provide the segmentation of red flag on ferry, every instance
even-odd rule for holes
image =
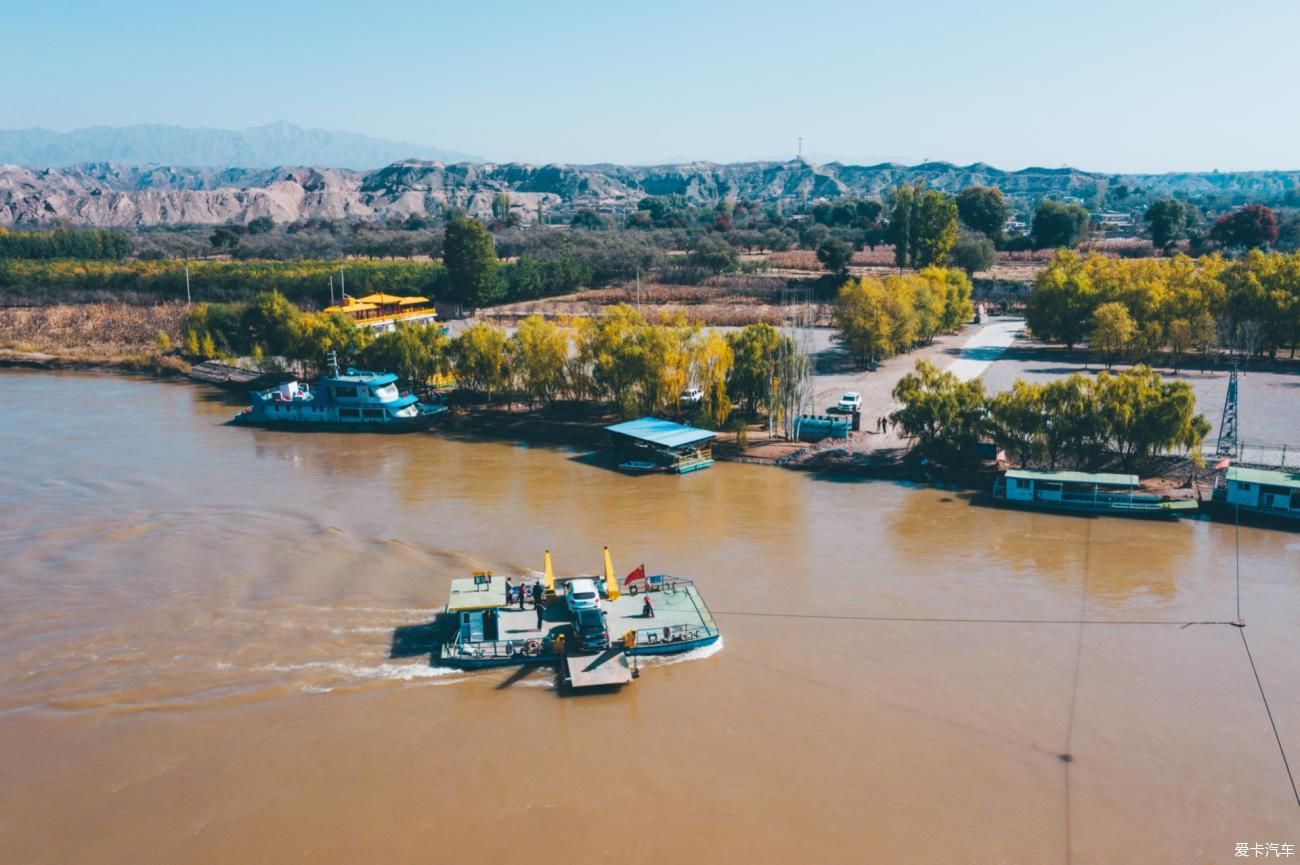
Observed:
[[[1224,458],[1214,465],[1214,470],[1220,470],[1228,468],[1231,462],[1230,458]]]
[[[646,576],[645,567],[642,563],[638,568],[631,572],[624,580],[624,585],[628,585],[637,580],[645,580]]]

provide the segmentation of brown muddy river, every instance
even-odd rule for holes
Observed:
[[[1300,811],[1236,619],[1238,550],[1243,629],[1286,756],[1300,768],[1300,534],[1241,527],[1196,521],[1170,524],[1065,517],[992,509],[951,491],[822,478],[773,468],[725,464],[691,477],[622,477],[557,449],[453,440],[435,433],[393,437],[269,433],[223,425],[235,408],[216,394],[189,386],[96,375],[0,374],[0,861],[7,863],[440,863],[1197,863],[1234,861],[1237,843],[1300,843]],[[650,667],[620,694],[562,697],[549,671],[460,673],[432,667],[417,637],[445,600],[449,580],[480,567],[511,575],[538,568],[548,546],[560,573],[595,572],[607,543],[621,573],[638,565],[695,579],[724,632],[722,648]]]

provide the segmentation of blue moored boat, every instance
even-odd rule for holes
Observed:
[[[333,374],[322,378],[314,390],[294,380],[264,391],[252,391],[252,405],[235,416],[234,423],[286,430],[403,432],[428,428],[446,408],[445,404],[422,404],[414,394],[399,392],[396,374],[349,368],[341,375],[335,366]]]

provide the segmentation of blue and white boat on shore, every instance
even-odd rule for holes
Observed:
[[[446,405],[421,403],[413,393],[399,391],[396,374],[348,368],[340,375],[336,365],[332,374],[321,379],[314,389],[294,380],[264,391],[252,391],[252,405],[235,416],[233,423],[283,430],[400,432],[427,429],[446,409]]]

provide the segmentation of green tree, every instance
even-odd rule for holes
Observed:
[[[1053,380],[1042,386],[1042,416],[1043,444],[1048,456],[1050,468],[1055,470],[1060,460],[1069,460],[1075,464],[1091,467],[1104,451],[1107,434],[1105,422],[1100,412],[1096,388],[1092,379],[1076,373],[1067,378]]]
[[[821,243],[816,250],[816,255],[819,261],[828,272],[842,279],[847,276],[848,268],[852,258],[853,250],[847,243],[837,237],[830,237]]]
[[[941,372],[929,361],[921,360],[916,363],[915,371],[904,376],[893,389],[892,396],[903,406],[891,414],[891,420],[909,437],[915,440],[915,452],[935,462],[952,467],[968,464],[977,459],[976,446],[986,427],[985,396],[982,383],[977,379],[963,382],[950,372]]]
[[[1144,217],[1154,246],[1159,250],[1168,251],[1185,235],[1188,218],[1187,206],[1182,202],[1175,199],[1162,199],[1154,202],[1148,207]]]
[[[1076,203],[1062,204],[1047,198],[1039,206],[1034,214],[1031,226],[1031,237],[1034,248],[1074,248],[1085,238],[1090,219],[1087,209]]]
[[[926,190],[916,196],[910,231],[910,257],[912,265],[917,268],[944,264],[958,237],[958,213],[956,204],[953,198],[935,190]]]
[[[530,315],[521,321],[510,341],[509,362],[520,388],[527,397],[531,409],[535,403],[551,404],[564,384],[569,352],[569,337],[562,328],[538,315]]]
[[[783,338],[778,330],[769,324],[760,322],[729,334],[727,338],[733,353],[733,365],[727,389],[735,401],[743,405],[751,415],[769,405],[775,360],[780,352]]]
[[[492,203],[492,213],[495,219],[502,221],[508,220],[511,215],[511,197],[507,191],[499,191],[494,197]]]
[[[596,230],[604,229],[608,227],[604,219],[594,210],[590,208],[581,208],[573,216],[570,223],[571,227],[575,229]]]
[[[1203,366],[1210,350],[1218,346],[1218,324],[1212,315],[1207,311],[1202,311],[1192,323],[1192,341],[1201,356]]]
[[[1102,354],[1107,368],[1111,366],[1115,358],[1127,348],[1133,340],[1137,332],[1137,328],[1126,306],[1118,302],[1109,302],[1099,305],[1092,315],[1092,325],[1089,339],[1091,347]]]
[[[491,237],[478,221],[462,216],[457,216],[448,221],[444,233],[444,260],[447,269],[450,299],[460,307],[476,308],[489,304],[499,296],[501,287],[497,272],[498,262]]]
[[[250,220],[247,225],[247,230],[250,235],[258,235],[270,233],[274,228],[274,220],[268,216],[262,216]]]
[[[966,232],[961,234],[953,246],[948,256],[948,260],[953,266],[961,268],[969,275],[990,269],[997,262],[997,253],[993,241],[982,234]]]
[[[1167,340],[1171,350],[1173,371],[1176,375],[1180,367],[1182,358],[1194,342],[1193,326],[1188,320],[1180,318],[1171,322],[1168,331]]]
[[[1034,289],[1026,302],[1026,323],[1035,337],[1042,340],[1062,342],[1070,349],[1084,338],[1087,333],[1091,314],[1096,302],[1096,293],[1091,276],[1080,257],[1072,251],[1060,251],[1036,279]]]
[[[446,371],[448,364],[449,343],[441,327],[422,324],[398,324],[395,329],[378,335],[359,353],[358,362],[369,368],[397,373],[406,380],[415,384],[425,384],[436,374]]]
[[[712,429],[722,429],[727,422],[733,406],[728,390],[728,383],[732,373],[735,358],[731,343],[724,335],[715,331],[710,331],[701,338],[695,347],[691,364],[693,382],[703,391],[702,412]]]
[[[974,231],[982,234],[995,244],[1000,243],[1003,237],[1003,230],[1010,213],[1010,209],[1000,189],[993,187],[969,187],[957,195],[956,204],[961,222]]]
[[[331,352],[336,352],[341,367],[358,360],[373,337],[373,332],[368,328],[358,327],[352,319],[340,312],[305,313],[301,318],[296,338],[295,356],[311,370],[320,371],[327,369],[327,360]]]
[[[1041,456],[1045,448],[1046,421],[1043,386],[1017,379],[1010,390],[998,393],[989,400],[988,422],[996,441],[1018,457],[1020,464],[1027,465]]]
[[[918,192],[923,188],[921,184],[912,185],[904,183],[899,185],[891,194],[893,205],[889,223],[888,238],[894,247],[895,264],[900,269],[906,267],[910,260],[912,244],[912,218]]]
[[[711,235],[704,235],[697,241],[689,256],[690,263],[708,270],[715,274],[719,274],[735,270],[739,267],[739,254],[733,245],[722,239]]]
[[[896,322],[891,312],[891,299],[884,285],[873,277],[847,281],[839,288],[832,319],[850,353],[860,366],[866,367],[872,359],[889,357],[894,353]]]
[[[290,354],[296,343],[296,336],[300,326],[300,311],[280,293],[272,291],[259,293],[243,312],[242,323],[249,347],[260,347],[264,353],[274,356],[282,356]]]
[[[1098,377],[1099,411],[1108,422],[1111,447],[1121,458],[1126,470],[1141,468],[1157,451],[1168,448],[1179,448],[1199,455],[1200,446],[1210,429],[1208,421],[1201,415],[1195,414],[1195,396],[1188,382],[1165,382],[1148,367],[1139,366],[1114,376],[1104,373]]]
[[[451,342],[451,352],[458,380],[468,389],[485,393],[490,403],[494,393],[502,389],[507,383],[507,338],[502,330],[484,322],[476,322]]]
[[[216,228],[210,238],[210,243],[214,249],[219,250],[224,248],[233,250],[240,243],[240,233],[235,227],[224,225]]]

